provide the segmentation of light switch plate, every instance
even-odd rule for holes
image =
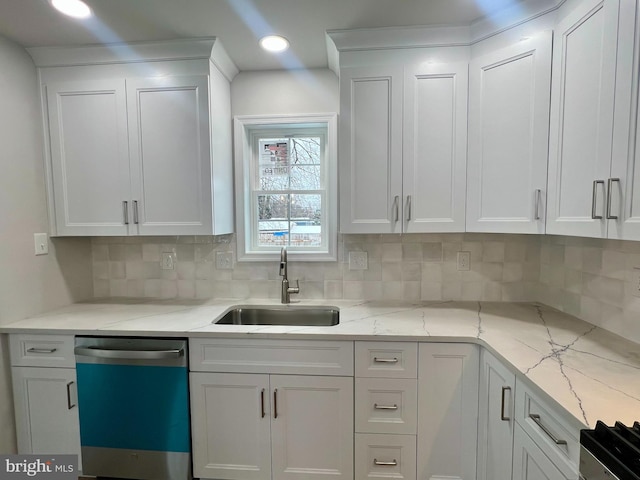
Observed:
[[[175,267],[175,254],[172,252],[163,252],[161,255],[161,269],[166,270],[173,270]]]
[[[632,295],[636,297],[640,297],[640,267],[634,267],[632,271],[633,272],[632,287]]]
[[[44,255],[48,254],[48,239],[46,233],[34,233],[34,239],[35,255]]]
[[[368,259],[366,251],[354,251],[349,253],[349,270],[368,270]]]
[[[227,270],[233,268],[233,252],[216,252],[216,269]]]
[[[459,251],[457,254],[457,270],[460,271],[469,271],[470,269],[470,252],[466,251]]]

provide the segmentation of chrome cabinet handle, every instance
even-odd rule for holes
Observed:
[[[394,215],[394,221],[397,222],[398,222],[399,218],[399,196],[395,196],[394,199],[393,203]]]
[[[264,399],[265,389],[262,389],[260,394],[261,406],[261,418],[264,418],[265,416],[265,406]]]
[[[69,410],[76,406],[75,402],[73,405],[71,402],[71,396],[70,387],[76,382],[70,381],[72,382],[68,382],[66,386],[67,398],[67,402],[68,410]]]
[[[134,207],[133,213],[134,215],[134,224],[139,224],[138,209],[138,201],[136,200],[133,201]]]
[[[406,220],[409,221],[411,220],[411,195],[407,195],[406,205],[407,211],[407,215]]]
[[[609,178],[608,181],[607,190],[608,188],[607,195],[607,196],[606,219],[618,219],[618,215],[613,215],[611,214],[612,204],[611,200],[612,194],[612,188],[613,182],[620,182],[620,178]]]
[[[601,219],[604,217],[601,215],[596,215],[597,193],[597,186],[598,184],[602,184],[604,188],[604,180],[594,180],[593,182],[592,193],[592,216],[591,214],[592,219]]]
[[[374,357],[374,359],[373,359],[375,363],[398,363],[399,359],[395,357],[390,359],[384,358]]]
[[[123,208],[124,224],[127,225],[129,224],[128,204],[128,201],[123,201]]]
[[[536,189],[535,192],[535,204],[534,219],[536,220],[540,220],[540,211],[541,195],[541,189]]]
[[[274,389],[273,395],[274,403],[274,419],[276,419],[278,418],[277,405],[277,389]]]
[[[504,421],[510,421],[510,417],[505,415],[504,411],[505,407],[505,392],[508,391],[511,393],[511,387],[507,386],[503,386],[502,388],[501,403],[501,411],[500,409],[501,415],[501,420]]]
[[[397,466],[398,464],[396,459],[390,462],[380,461],[374,458],[374,465],[379,466]]]
[[[398,405],[397,404],[391,405],[380,405],[376,403],[374,405],[374,409],[381,410],[396,410],[398,409]]]
[[[559,439],[546,427],[544,425],[541,421],[539,414],[530,414],[529,416],[543,431],[555,444],[560,445],[568,445],[566,440]]]
[[[51,354],[57,351],[57,348],[39,348],[34,347],[27,349],[27,352],[30,353]]]

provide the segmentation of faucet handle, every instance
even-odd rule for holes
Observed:
[[[299,294],[300,290],[299,284],[299,280],[297,278],[295,281],[295,287],[289,287],[288,290],[290,294]]]

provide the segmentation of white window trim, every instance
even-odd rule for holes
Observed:
[[[261,252],[254,252],[250,250],[251,243],[247,236],[250,232],[251,215],[247,211],[251,204],[250,168],[251,156],[251,130],[260,127],[270,127],[287,126],[293,124],[326,124],[327,132],[326,158],[328,166],[326,187],[327,191],[326,207],[327,223],[327,251],[304,252],[289,250],[289,258],[304,261],[337,261],[338,190],[337,175],[337,113],[323,113],[323,114],[239,116],[234,117],[234,129],[235,197],[237,257],[238,262],[255,261],[273,261],[279,257],[280,251]]]

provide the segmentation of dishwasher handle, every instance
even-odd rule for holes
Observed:
[[[75,347],[74,352],[77,355],[109,359],[151,360],[168,359],[176,359],[184,356],[184,349],[150,350],[134,350],[108,349],[92,347]]]

